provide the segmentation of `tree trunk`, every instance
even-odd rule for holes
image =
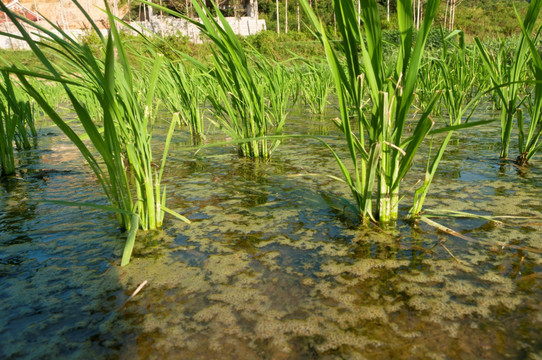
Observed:
[[[452,8],[452,13],[450,17],[451,23],[450,27],[450,31],[452,31],[454,27],[455,19],[455,18],[456,0],[452,0],[453,5]]]
[[[285,26],[284,33],[287,34],[288,30],[288,0],[285,0]]]
[[[390,0],[387,0],[387,20],[389,23],[390,19]]]
[[[299,0],[298,0],[297,5],[296,13],[297,17],[297,31],[300,32],[300,13]]]
[[[421,9],[422,7],[421,0],[418,0],[417,15],[417,29],[418,31],[420,26],[422,13]]]
[[[279,4],[278,0],[276,0],[276,23],[277,35],[280,34],[280,30],[279,13]]]

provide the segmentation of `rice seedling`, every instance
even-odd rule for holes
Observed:
[[[522,25],[522,33],[529,48],[532,60],[531,69],[535,79],[534,100],[529,93],[526,97],[525,107],[530,117],[527,127],[527,131],[525,133],[525,123],[522,109],[517,112],[517,121],[519,141],[518,140],[519,154],[516,160],[517,165],[525,166],[529,161],[542,147],[540,140],[542,132],[542,59],[538,50],[526,29]]]
[[[511,132],[518,107],[519,92],[524,81],[526,80],[523,75],[529,58],[529,51],[528,39],[533,30],[542,5],[542,0],[532,0],[522,23],[523,32],[516,46],[513,58],[510,65],[502,61],[503,55],[499,53],[500,56],[491,56],[477,37],[475,41],[481,55],[482,61],[491,79],[493,85],[502,105],[501,116],[501,158],[508,158],[510,145]]]
[[[305,67],[303,69],[301,77],[301,85],[303,100],[305,104],[309,107],[309,111],[314,114],[324,114],[327,106],[329,95],[333,85],[333,81],[327,64],[314,64],[306,62]]]
[[[484,124],[491,121],[479,121],[475,123],[469,123],[470,118],[480,102],[481,96],[485,93],[484,89],[476,88],[477,81],[475,75],[470,71],[467,62],[467,52],[463,32],[455,31],[446,36],[442,31],[443,46],[441,58],[435,61],[436,67],[442,81],[439,91],[441,95],[440,100],[444,107],[445,136],[442,140],[433,159],[428,155],[428,162],[423,183],[415,192],[413,205],[409,212],[410,219],[416,217],[421,213],[423,204],[440,162],[445,152],[447,146],[455,131],[464,127]],[[455,51],[448,51],[448,43],[454,47]],[[439,138],[433,137],[431,141],[432,145]],[[451,41],[455,36],[458,40],[457,44]],[[442,132],[437,130],[434,134]]]
[[[221,128],[238,144],[238,154],[243,157],[268,159],[281,141],[277,138],[271,139],[268,135],[278,135],[281,131],[283,123],[273,121],[273,117],[267,114],[266,98],[267,82],[262,82],[260,77],[256,75],[256,67],[247,55],[239,39],[234,33],[231,27],[219,10],[218,5],[214,4],[214,12],[218,18],[212,18],[212,11],[197,1],[192,0],[193,7],[201,20],[201,23],[176,12],[149,2],[144,3],[176,16],[183,18],[195,25],[215,46],[211,48],[212,58],[212,67],[208,67],[191,58],[194,64],[213,78],[217,86],[209,91],[208,99],[213,108]],[[275,106],[275,110],[280,111],[279,107]]]
[[[108,5],[104,2],[110,23],[110,31],[106,39],[79,4],[74,1],[99,36],[104,50],[103,60],[97,59],[87,44],[81,44],[67,36],[60,27],[51,24],[60,36],[36,24],[14,15],[1,3],[0,8],[9,16],[46,69],[47,73],[30,72],[13,67],[9,70],[16,74],[27,91],[61,130],[77,147],[93,171],[112,206],[91,206],[114,211],[117,215],[121,228],[130,230],[121,265],[126,265],[129,260],[137,227],[144,229],[153,229],[161,226],[165,211],[187,222],[189,220],[165,207],[165,188],[162,192],[160,185],[169,145],[176,121],[172,121],[167,137],[161,163],[158,169],[154,169],[151,144],[154,116],[153,99],[162,57],[156,57],[147,91],[138,91],[126,52]],[[62,85],[86,134],[78,135],[28,80],[27,76],[56,81]],[[38,43],[33,40],[20,22],[25,22],[50,37],[54,47],[42,42],[41,47],[52,49],[66,67],[58,68],[47,58]],[[73,88],[89,88],[98,100],[102,111],[103,126],[98,126],[86,105],[81,102]],[[99,155],[98,159],[82,139],[88,138]],[[134,188],[135,196],[131,195]]]
[[[273,125],[275,133],[280,133],[286,121],[289,108],[293,105],[290,100],[295,98],[295,94],[297,90],[295,83],[296,79],[287,68],[285,64],[276,61],[268,58],[258,53],[254,53],[256,67],[259,71],[258,74],[261,78],[261,82],[265,84],[264,93],[266,101],[266,114],[268,123]],[[277,140],[271,147],[271,152],[279,145],[280,141]]]
[[[429,30],[438,8],[438,0],[430,0],[427,4],[426,13],[415,43],[413,44],[413,20],[411,3],[407,0],[398,0],[397,7],[400,37],[399,49],[395,65],[386,66],[382,53],[382,32],[376,0],[361,0],[363,11],[361,16],[366,32],[366,44],[358,23],[358,17],[352,1],[336,0],[333,5],[341,38],[339,51],[334,49],[322,26],[307,1],[300,1],[324,46],[328,63],[332,73],[338,97],[341,119],[338,124],[345,137],[353,169],[352,174],[346,164],[333,152],[356,203],[356,211],[362,219],[376,220],[385,225],[393,222],[398,218],[399,188],[402,180],[411,166],[415,154],[433,124],[428,115],[437,100],[436,94],[418,121],[412,134],[405,137],[405,124],[414,96],[416,80]],[[373,106],[367,115],[363,110],[362,101],[364,81],[368,83],[368,91]],[[360,133],[355,133],[350,123],[350,112],[352,111]],[[376,191],[376,208],[372,202],[375,179],[378,184]],[[346,70],[338,63],[341,56],[345,56]],[[364,72],[358,57],[358,49],[361,49]]]
[[[34,121],[32,105],[27,97],[12,80],[8,72],[3,71],[2,76],[3,80],[0,84],[0,165],[2,169],[0,172],[0,176],[11,175],[15,173],[14,145],[18,150],[26,149],[30,149],[33,145],[30,138],[36,140],[37,134]]]
[[[160,73],[158,87],[158,95],[164,102],[168,110],[172,113],[178,113],[182,122],[189,127],[190,131],[195,142],[196,143],[205,138],[205,133],[204,116],[205,110],[202,101],[206,95],[204,87],[204,74],[194,69],[190,70],[181,62],[175,63],[167,61],[164,69]]]

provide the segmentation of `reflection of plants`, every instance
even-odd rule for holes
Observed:
[[[366,32],[366,44],[358,23],[358,16],[352,1],[336,0],[334,6],[338,28],[341,35],[340,52],[333,47],[325,32],[322,24],[316,17],[307,1],[300,1],[323,44],[336,87],[341,115],[341,120],[338,125],[344,134],[353,167],[352,172],[340,158],[333,152],[356,203],[356,210],[363,219],[377,219],[384,224],[395,221],[398,217],[399,189],[401,182],[411,166],[414,157],[421,143],[433,125],[428,116],[438,97],[433,97],[410,136],[405,136],[404,132],[409,109],[414,97],[415,86],[423,52],[431,24],[438,8],[438,0],[432,0],[427,3],[426,13],[415,43],[413,37],[414,33],[411,2],[407,0],[398,1],[398,18],[400,37],[399,49],[395,65],[387,65],[382,56],[382,32],[376,0],[362,0],[362,18]],[[369,115],[362,110],[363,80],[367,83],[372,107]],[[349,125],[352,112],[359,128],[359,134]],[[373,209],[373,192],[376,178],[379,182],[376,194],[376,209]],[[346,69],[339,64],[339,57],[345,57]],[[361,49],[363,64],[363,72],[357,49]]]
[[[128,264],[137,228],[152,229],[161,226],[164,212],[168,212],[186,221],[186,219],[165,207],[165,191],[161,192],[160,184],[166,157],[175,122],[171,124],[167,138],[161,165],[158,170],[154,168],[151,145],[153,123],[155,114],[152,103],[162,57],[157,57],[145,92],[139,91],[113,17],[106,2],[111,29],[107,38],[103,37],[97,27],[77,2],[75,2],[99,36],[105,51],[104,61],[97,59],[88,45],[74,41],[58,27],[51,24],[61,36],[22,18],[18,19],[0,3],[0,8],[7,13],[49,73],[34,73],[12,68],[26,89],[52,120],[78,148],[96,176],[112,206],[113,211],[117,212],[121,227],[130,231],[121,265]],[[84,137],[88,137],[98,154],[98,159],[65,120],[48,103],[41,93],[27,80],[26,76],[40,77],[61,83],[86,133]],[[56,54],[67,66],[56,68],[22,26],[21,21],[41,31],[52,39]],[[97,99],[103,113],[103,125],[99,127],[95,123],[92,114],[76,95],[75,88],[90,88]],[[132,196],[132,189],[135,189],[135,202]]]

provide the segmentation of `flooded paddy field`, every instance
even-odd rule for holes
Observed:
[[[206,359],[541,359],[542,353],[542,255],[541,214],[542,166],[539,158],[528,169],[498,160],[498,129],[496,124],[459,133],[449,146],[425,204],[427,210],[464,211],[488,218],[440,217],[431,219],[459,233],[456,237],[423,223],[410,224],[400,221],[394,230],[362,227],[339,198],[349,196],[347,187],[326,175],[339,175],[336,163],[325,147],[310,138],[285,139],[268,163],[238,158],[233,145],[188,152],[189,134],[179,132],[172,143],[165,178],[169,207],[191,219],[191,226],[167,217],[163,230],[139,233],[131,262],[126,268],[119,266],[125,239],[113,215],[85,207],[68,207],[43,200],[106,203],[98,184],[74,146],[53,128],[41,126],[38,149],[18,153],[18,176],[0,179],[0,357],[4,359],[46,358]],[[318,134],[334,145],[343,140],[329,120],[296,115],[286,132]],[[425,160],[420,158],[402,188],[406,193],[401,215],[405,216],[412,196],[408,190],[424,172]],[[129,301],[130,295],[146,280],[146,285]]]

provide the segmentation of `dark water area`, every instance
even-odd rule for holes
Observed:
[[[126,267],[119,266],[124,240],[113,215],[81,207],[66,207],[42,200],[58,200],[106,203],[99,186],[77,151],[57,130],[42,126],[38,149],[19,154],[18,175],[0,180],[0,358],[5,359],[116,359],[540,359],[542,355],[542,222],[541,215],[542,165],[538,157],[528,169],[517,168],[511,161],[499,161],[498,127],[492,125],[459,133],[448,148],[424,207],[429,211],[466,212],[495,218],[438,217],[435,221],[461,234],[458,238],[426,224],[411,225],[400,220],[395,230],[361,227],[339,198],[350,198],[346,186],[328,175],[341,176],[334,160],[324,147],[310,138],[289,139],[279,146],[269,164],[237,158],[234,146],[187,151],[188,133],[180,130],[174,138],[165,175],[169,207],[190,218],[191,226],[167,217],[163,230],[139,234],[131,263]],[[292,114],[288,132],[318,135],[337,147],[343,142],[328,118],[311,118],[300,112]],[[426,160],[420,155],[403,186],[402,216],[409,210],[414,183],[423,178]],[[129,296],[146,280],[146,286],[130,301]],[[219,134],[211,134],[208,141],[224,138]]]

